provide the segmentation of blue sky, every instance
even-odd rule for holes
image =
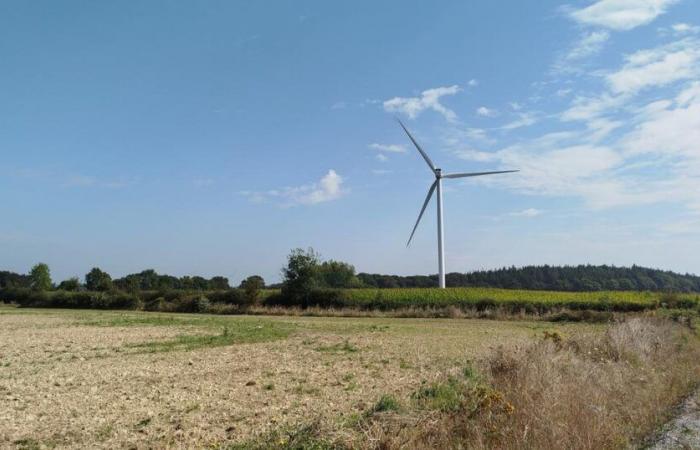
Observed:
[[[436,272],[435,218],[432,204],[408,249],[405,245],[432,176],[393,118],[401,118],[438,165],[449,171],[517,168],[521,173],[445,182],[445,225],[448,272],[531,264],[637,264],[700,274],[700,4],[689,0],[590,0],[565,3],[558,1],[333,2],[321,1],[96,2],[4,1],[0,11],[0,268],[26,273],[36,261],[48,262],[57,281],[98,266],[117,276],[149,268],[171,274],[225,275],[235,281],[254,273],[275,281],[290,248],[312,246],[325,257],[350,261],[361,271],[407,274]]]

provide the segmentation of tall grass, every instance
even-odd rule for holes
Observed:
[[[447,411],[429,412],[415,408],[412,412],[387,419],[380,417],[363,425],[361,437],[348,445],[354,448],[433,448],[516,449],[549,448],[586,449],[638,447],[668,416],[674,406],[695,387],[700,378],[700,347],[695,333],[679,324],[655,318],[635,318],[612,326],[602,335],[583,335],[565,339],[556,334],[549,334],[540,341],[524,347],[499,348],[481,363],[481,377],[466,377],[456,395],[454,378],[447,379],[444,390],[459,402]],[[431,392],[442,392],[434,386]]]

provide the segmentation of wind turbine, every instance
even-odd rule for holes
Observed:
[[[417,220],[407,243],[408,248],[419,223],[428,204],[435,190],[437,190],[437,219],[438,241],[439,288],[445,288],[445,266],[444,255],[443,222],[442,178],[463,178],[497,174],[518,172],[518,170],[494,171],[465,173],[443,174],[441,169],[436,167],[428,156],[401,121],[397,120],[427,164],[435,176],[435,180],[430,187]]]

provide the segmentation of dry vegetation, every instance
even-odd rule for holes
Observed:
[[[636,443],[666,419],[671,407],[690,391],[700,376],[696,336],[687,326],[653,318],[629,320],[614,326],[539,322],[423,319],[219,316],[0,308],[0,448],[163,448],[167,447],[270,448],[349,447],[372,448],[562,448],[622,447]]]
[[[452,401],[447,408],[433,405],[429,409],[414,401],[406,413],[393,413],[386,417],[371,418],[365,426],[367,437],[352,443],[355,447],[378,448],[496,448],[511,449],[554,448],[587,449],[638,447],[666,420],[675,405],[691,392],[700,378],[700,353],[695,332],[668,320],[649,318],[635,318],[610,326],[603,334],[582,333],[566,339],[557,333],[545,332],[544,339],[522,346],[503,345],[481,362],[482,377],[471,371],[462,378],[448,378],[432,390],[432,398],[446,397]]]

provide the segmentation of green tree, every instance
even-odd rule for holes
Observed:
[[[355,268],[351,264],[339,261],[330,260],[322,263],[318,269],[318,275],[320,283],[326,287],[335,288],[346,288],[357,287],[361,284],[355,273]]]
[[[282,269],[283,280],[282,291],[283,296],[289,303],[307,306],[311,292],[317,285],[317,279],[319,264],[319,255],[311,248],[305,250],[298,248],[291,251],[288,257],[287,266]]]
[[[112,289],[113,285],[111,276],[107,273],[96,267],[94,267],[85,277],[86,284],[86,288],[90,291],[108,291]]]
[[[44,263],[39,263],[32,267],[30,274],[31,284],[32,289],[41,291],[50,290],[52,286],[52,283],[50,275],[50,270],[48,265]]]
[[[209,281],[209,288],[215,290],[223,290],[230,289],[229,282],[228,278],[221,276],[213,276]]]
[[[263,277],[256,275],[252,275],[254,276],[250,276],[241,282],[240,288],[244,290],[244,294],[247,302],[251,304],[255,304],[258,301],[261,289],[265,288],[265,283]]]
[[[77,291],[79,290],[81,286],[78,277],[73,277],[63,281],[58,285],[57,289],[67,291]]]

